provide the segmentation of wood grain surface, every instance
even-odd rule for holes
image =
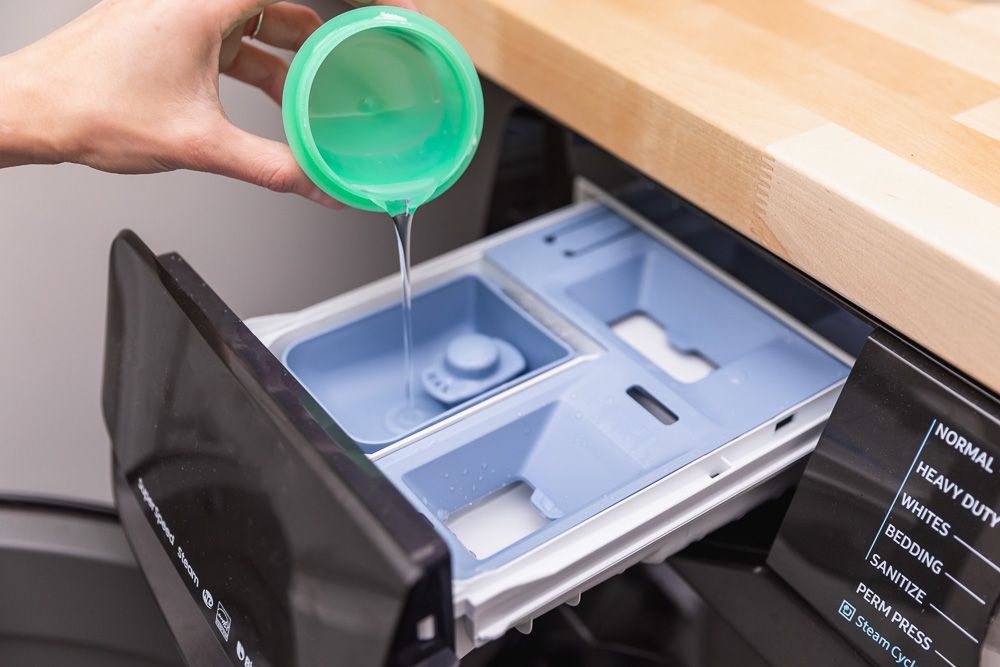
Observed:
[[[421,9],[446,26],[465,45],[481,72],[696,204],[1000,394],[1000,1],[970,0],[420,0]]]

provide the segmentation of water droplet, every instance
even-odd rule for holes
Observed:
[[[468,470],[467,468],[463,468],[462,473],[463,475],[467,475],[468,474]]]

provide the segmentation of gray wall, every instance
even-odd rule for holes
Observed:
[[[297,309],[397,270],[394,240],[388,218],[355,212],[333,212],[289,195],[278,195],[219,177],[188,172],[134,177],[104,174],[73,165],[21,167],[0,171],[0,491],[110,502],[110,449],[98,408],[105,308],[107,251],[114,235],[125,226],[135,230],[157,252],[178,250],[237,313],[244,317]],[[419,212],[414,224],[414,254],[417,261],[477,238],[481,233],[497,138],[489,116],[483,145],[469,172],[448,194]],[[4,0],[0,5],[0,53],[11,52],[63,24],[94,3],[87,0]],[[237,125],[271,137],[282,138],[279,109],[260,93],[239,83],[223,81],[224,107]],[[329,18],[337,4],[314,2],[321,14]]]

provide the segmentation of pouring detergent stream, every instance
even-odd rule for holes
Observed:
[[[412,219],[417,208],[441,194],[462,175],[476,151],[483,123],[482,90],[473,65],[461,46],[444,28],[419,13],[391,7],[368,7],[343,13],[320,28],[302,46],[291,65],[284,89],[283,118],[288,143],[305,173],[327,194],[357,209],[386,212],[393,220],[400,261],[402,304],[405,401],[391,418],[401,431],[422,421],[425,415],[418,405],[412,357],[414,348],[409,274]]]

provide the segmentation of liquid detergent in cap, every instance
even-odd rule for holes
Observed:
[[[447,190],[466,169],[477,148],[483,125],[483,94],[474,66],[460,44],[440,25],[417,12],[389,7],[369,7],[345,12],[319,28],[301,47],[290,67],[283,95],[283,121],[289,145],[306,174],[327,194],[357,209],[385,212],[392,216],[412,211]]]

